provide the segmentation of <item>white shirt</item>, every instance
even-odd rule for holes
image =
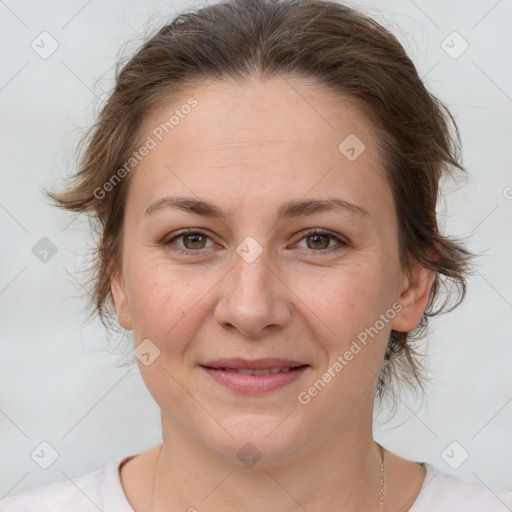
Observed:
[[[99,512],[134,512],[124,493],[120,478],[119,467],[122,462],[134,456],[111,458],[102,468],[70,481],[63,481],[38,487],[18,494],[0,501],[0,512]],[[409,512],[512,512],[512,491],[507,491],[496,487],[490,488],[483,484],[463,480],[450,474],[441,472],[429,463],[421,463],[426,469],[426,475],[418,497]]]

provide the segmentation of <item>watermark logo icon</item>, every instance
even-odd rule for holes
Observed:
[[[350,134],[339,144],[338,149],[349,161],[353,162],[365,151],[366,147],[362,141],[354,134]]]
[[[457,59],[469,48],[469,44],[459,32],[453,30],[441,43],[441,47],[445,52],[449,56],[453,59]]]
[[[262,458],[262,452],[252,443],[248,441],[237,453],[237,457],[246,467],[251,468]]]
[[[255,261],[259,257],[263,251],[263,249],[259,243],[252,237],[248,236],[237,246],[236,251],[247,263],[251,263]]]
[[[58,459],[59,455],[57,451],[51,444],[46,441],[42,441],[31,453],[31,458],[43,469],[47,469]]]
[[[147,366],[151,365],[160,355],[160,350],[156,344],[149,339],[145,339],[135,348],[134,353],[138,360],[143,364]]]
[[[42,237],[32,248],[32,252],[42,263],[46,263],[50,261],[54,257],[58,250],[57,246],[47,237]]]
[[[59,45],[56,39],[52,35],[45,31],[42,31],[31,43],[31,48],[43,59],[47,59],[58,49]]]
[[[452,441],[441,453],[441,458],[453,469],[457,469],[469,458],[469,454],[461,444],[456,441]]]

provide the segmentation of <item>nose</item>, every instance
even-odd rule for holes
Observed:
[[[266,256],[263,252],[255,261],[249,262],[236,255],[232,269],[222,281],[220,288],[220,296],[215,311],[215,320],[226,329],[235,330],[247,337],[260,337],[268,334],[273,330],[277,330],[284,327],[290,322],[293,308],[290,300],[291,292],[287,286],[277,275],[276,271],[272,269]]]

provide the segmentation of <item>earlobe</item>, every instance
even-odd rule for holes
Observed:
[[[133,329],[129,306],[127,298],[126,289],[123,276],[121,271],[116,271],[113,275],[111,282],[111,291],[115,307],[118,320],[122,327],[128,330]]]
[[[436,271],[428,268],[418,263],[416,263],[411,270],[410,275],[404,275],[398,301],[401,305],[401,309],[392,320],[391,325],[392,329],[401,332],[408,332],[417,327],[420,322],[422,316],[427,307],[430,296],[430,292],[436,276]]]

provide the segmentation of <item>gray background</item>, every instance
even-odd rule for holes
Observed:
[[[98,323],[85,324],[81,266],[91,241],[85,221],[46,205],[39,188],[74,170],[73,150],[82,130],[92,122],[94,111],[112,84],[114,64],[126,40],[132,41],[123,51],[129,53],[153,27],[193,2],[123,1],[26,1],[0,0],[0,91],[1,163],[0,216],[2,239],[0,278],[1,347],[0,372],[0,498],[53,481],[76,477],[102,466],[110,457],[138,452],[160,442],[159,412],[135,368],[115,367],[115,358],[105,350],[107,335]],[[424,404],[402,399],[400,412],[386,426],[376,417],[375,438],[390,450],[412,460],[427,461],[446,472],[479,482],[512,489],[512,305],[511,238],[512,198],[511,145],[512,125],[512,75],[510,67],[512,0],[438,1],[389,0],[381,2],[350,2],[391,28],[408,50],[429,88],[450,106],[462,132],[465,164],[471,176],[466,184],[447,182],[445,201],[439,207],[441,223],[449,234],[470,238],[469,248],[481,254],[478,273],[470,279],[467,299],[456,311],[434,322],[425,349],[429,355],[433,381]],[[31,250],[45,236],[59,249],[44,263]],[[30,45],[50,50],[52,41],[41,32],[47,31],[59,46],[53,54],[43,59]],[[47,470],[39,466],[50,463],[51,450],[40,442],[52,444],[59,456]],[[456,469],[451,468],[465,453],[470,457]],[[465,40],[469,46],[460,56]]]

